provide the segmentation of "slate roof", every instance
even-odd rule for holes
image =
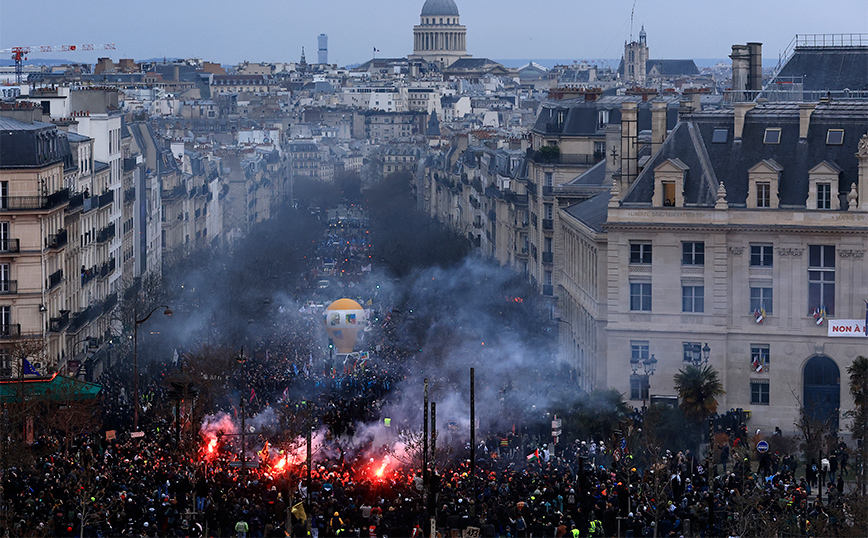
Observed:
[[[594,101],[586,101],[582,98],[544,102],[533,128],[537,132],[543,134],[566,136],[575,136],[601,134],[605,127],[598,127],[598,111],[605,110],[609,111],[608,124],[621,124],[621,106],[624,101],[638,102],[637,122],[639,131],[651,129],[651,101],[641,101],[639,97],[627,96],[607,96]],[[678,103],[677,98],[665,98],[668,104],[667,113],[667,129],[674,128],[678,120]],[[561,110],[564,114],[564,120],[562,124],[558,124],[558,114]]]
[[[663,59],[659,60],[648,60],[646,63],[646,74],[651,74],[654,72],[659,75],[664,76],[697,75],[700,73],[694,61],[690,59]]]
[[[449,65],[446,71],[463,70],[476,70],[486,68],[490,69],[497,68],[505,69],[501,64],[490,59],[486,58],[461,58]]]
[[[611,197],[611,192],[605,192],[594,196],[586,200],[568,207],[565,211],[572,216],[596,232],[600,233],[604,232],[603,226],[607,220],[608,208],[608,203]]]
[[[650,206],[654,187],[654,169],[669,159],[679,159],[688,167],[684,188],[684,206],[713,207],[716,200],[717,182],[724,182],[730,207],[745,207],[749,187],[748,170],[763,160],[774,161],[782,166],[779,184],[779,203],[781,207],[805,208],[809,186],[808,171],[824,161],[829,161],[841,168],[838,191],[843,207],[851,184],[858,180],[856,153],[859,139],[868,131],[868,101],[834,101],[818,104],[811,118],[807,138],[799,140],[799,103],[770,103],[760,105],[747,113],[741,140],[733,140],[734,114],[732,109],[695,113],[687,116],[678,124],[657,153],[652,157],[623,198],[623,205]],[[828,129],[844,129],[843,145],[826,145]],[[763,144],[765,130],[771,128],[781,128],[780,144]],[[714,129],[727,129],[726,143],[712,143]]]
[[[796,47],[793,54],[778,74],[775,81],[788,81],[795,77],[802,77],[803,91],[832,90],[864,90],[868,89],[868,46],[855,46],[853,47]]]

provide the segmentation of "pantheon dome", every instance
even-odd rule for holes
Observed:
[[[460,24],[459,10],[454,0],[426,0],[420,15],[420,24],[414,26],[414,53],[409,58],[422,60],[439,64],[441,68],[447,67],[457,60],[469,57],[466,51],[466,27]]]

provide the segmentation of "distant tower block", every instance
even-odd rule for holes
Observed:
[[[328,64],[328,36],[325,34],[320,34],[318,37],[318,64]]]

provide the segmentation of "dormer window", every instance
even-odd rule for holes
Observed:
[[[668,159],[654,169],[655,186],[652,198],[652,203],[653,207],[683,207],[684,201],[683,193],[684,189],[685,177],[689,169],[680,159],[675,158],[673,159]]]
[[[766,128],[764,135],[763,143],[769,145],[775,145],[780,143],[781,135],[781,128]]]
[[[728,129],[714,129],[712,139],[712,143],[716,144],[721,143],[726,143],[728,139]]]
[[[826,145],[843,145],[844,130],[842,129],[829,129],[827,132]]]
[[[780,175],[783,169],[777,162],[772,159],[766,159],[751,167],[748,172],[749,186],[748,194],[746,202],[748,208],[762,208],[775,209],[779,207],[778,190]]]
[[[809,171],[809,189],[806,204],[806,209],[829,210],[837,210],[841,209],[841,203],[837,192],[840,175],[842,170],[834,161],[823,161]]]

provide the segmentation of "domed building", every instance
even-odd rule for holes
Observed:
[[[466,52],[466,27],[460,24],[458,8],[454,0],[426,0],[421,12],[421,19],[419,25],[414,26],[414,53],[408,58],[437,63],[442,68],[447,67],[459,59],[471,57]]]

